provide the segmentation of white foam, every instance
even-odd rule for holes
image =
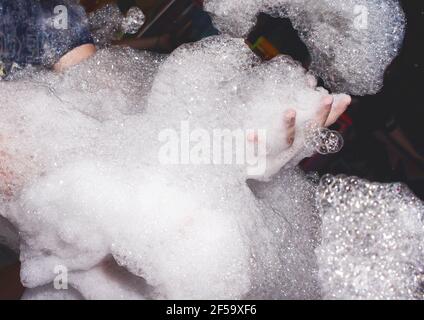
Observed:
[[[424,267],[424,250],[423,246],[424,234],[423,216],[424,206],[406,187],[400,184],[386,184],[372,183],[356,178],[326,176],[322,180],[317,194],[322,222],[322,243],[316,252],[318,257],[319,271],[324,297],[328,299],[392,299],[396,300],[423,299],[422,291]]]
[[[398,0],[325,0],[321,1],[305,0],[205,0],[205,8],[213,14],[216,26],[225,33],[241,37],[245,36],[256,22],[256,15],[261,12],[290,19],[308,48],[312,58],[311,70],[324,80],[328,88],[336,92],[358,95],[374,94],[382,88],[385,69],[397,55],[403,40],[405,25],[405,18]]]
[[[22,173],[21,184],[16,184],[15,198],[7,199],[7,216],[21,232],[22,282],[30,288],[48,285],[55,279],[54,268],[59,265],[65,266],[72,276],[70,282],[86,298],[103,298],[109,294],[108,288],[86,293],[91,278],[104,277],[93,271],[110,256],[133,274],[145,279],[158,298],[240,298],[251,295],[255,297],[285,297],[289,295],[282,288],[281,266],[287,258],[277,254],[284,244],[272,228],[277,222],[270,224],[265,216],[269,209],[259,203],[245,183],[245,165],[209,166],[163,166],[158,159],[158,152],[162,144],[157,135],[163,130],[177,126],[183,121],[190,121],[193,128],[266,129],[270,132],[267,151],[269,159],[277,159],[264,175],[268,177],[279,170],[299,150],[282,145],[284,112],[289,108],[297,109],[299,126],[314,115],[320,99],[326,93],[310,87],[303,68],[284,57],[262,65],[240,40],[218,37],[180,48],[161,65],[152,84],[152,79],[161,60],[150,54],[136,54],[132,51],[118,52],[110,49],[99,52],[95,58],[61,75],[41,74],[12,83],[2,83],[2,90],[21,90],[23,94],[18,99],[8,99],[2,106],[8,115],[3,124],[6,150],[16,161],[14,171]],[[149,294],[141,290],[136,296],[141,297]],[[264,283],[274,285],[264,290]],[[294,293],[296,289],[299,284],[291,284]]]

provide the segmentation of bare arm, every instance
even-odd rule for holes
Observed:
[[[56,71],[61,72],[89,58],[95,54],[96,50],[95,46],[92,44],[85,44],[70,51],[63,56],[52,68]]]

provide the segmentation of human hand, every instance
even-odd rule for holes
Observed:
[[[328,127],[334,124],[341,115],[346,111],[352,100],[350,96],[345,94],[339,94],[335,95],[328,95],[323,98],[316,114],[313,120],[313,124],[318,127]],[[286,142],[289,146],[293,145],[295,139],[296,129],[296,111],[293,109],[289,109],[284,116],[284,126],[287,133],[286,136]]]

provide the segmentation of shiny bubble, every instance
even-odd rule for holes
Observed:
[[[129,34],[134,34],[138,32],[145,22],[145,16],[143,12],[140,8],[136,7],[133,7],[128,10],[126,17],[123,20],[121,25],[122,29],[123,32]]]
[[[423,299],[424,249],[422,245],[424,238],[424,227],[423,223],[424,207],[423,203],[415,197],[407,187],[402,184],[387,184],[373,183],[354,177],[324,175],[317,190],[317,204],[322,221],[322,242],[316,251],[319,267],[319,276],[323,289],[324,297],[328,299]]]

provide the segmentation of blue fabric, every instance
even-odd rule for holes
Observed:
[[[0,0],[0,59],[5,70],[11,67],[10,66],[15,63],[22,66],[28,64],[50,66],[57,62],[61,57],[69,51],[81,45],[89,43],[93,43],[90,33],[84,9],[73,1],[61,0]],[[63,19],[59,21],[58,17],[63,16],[54,11],[59,5],[65,6],[62,12],[66,13],[67,21]]]

